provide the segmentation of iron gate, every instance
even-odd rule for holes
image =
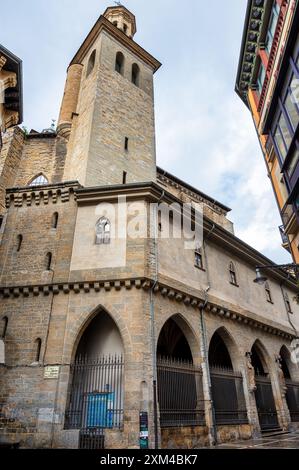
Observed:
[[[192,362],[168,358],[159,358],[157,362],[158,394],[158,398],[160,413],[160,424],[161,428],[172,427],[196,426],[205,424],[204,411],[204,406],[201,369],[194,366]]]
[[[92,358],[84,356],[78,356],[70,368],[71,380],[70,378],[71,388],[69,398],[69,402],[65,418],[65,427],[68,429],[80,429],[80,438],[79,447],[88,449],[104,448],[104,429],[121,428],[123,420],[123,380],[124,364],[122,356],[114,356],[109,355]]]
[[[261,430],[266,431],[271,429],[275,429],[279,427],[276,408],[274,399],[273,394],[271,380],[269,377],[262,375],[255,375],[256,386],[255,397]]]
[[[247,413],[243,387],[243,381],[242,374],[229,369],[224,368],[212,367],[210,371],[211,378],[212,396],[215,413],[215,417],[217,425],[226,424],[239,424],[248,423]]]
[[[292,422],[299,422],[299,382],[295,382],[289,379],[286,379],[287,392],[286,393],[286,399],[288,406]]]

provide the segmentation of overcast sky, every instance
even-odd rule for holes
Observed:
[[[155,98],[158,165],[232,208],[229,218],[234,222],[236,235],[277,262],[289,261],[289,254],[282,248],[278,227],[281,222],[249,111],[234,92],[235,81],[247,0],[128,0],[124,4],[136,15],[137,25],[136,41],[164,64],[155,77]],[[99,0],[14,0],[13,4],[1,0],[1,21],[0,42],[23,60],[24,86],[24,126],[40,130],[50,125],[52,118],[57,119],[64,86],[67,65],[97,19],[112,2]]]

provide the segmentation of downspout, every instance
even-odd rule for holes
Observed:
[[[217,439],[217,434],[216,419],[215,410],[212,397],[210,367],[209,368],[208,352],[207,335],[206,328],[204,318],[204,311],[207,305],[208,301],[208,293],[211,287],[209,272],[208,261],[206,251],[206,242],[215,228],[214,222],[213,225],[206,237],[203,241],[203,254],[204,254],[208,285],[204,292],[204,302],[200,309],[200,330],[202,334],[201,347],[201,351],[203,362],[205,365],[207,373],[208,388],[209,392],[209,397],[211,405],[212,417],[212,436],[213,440],[211,444],[216,445],[218,440]]]
[[[282,295],[284,302],[285,307],[288,319],[288,321],[295,333],[297,339],[299,336],[295,326],[292,321],[290,315],[290,313],[287,307],[284,292],[283,287],[284,283],[282,281],[280,284],[280,287]]]
[[[152,286],[150,290],[150,309],[151,331],[152,356],[153,378],[154,419],[154,444],[155,442],[154,448],[157,449],[159,448],[158,428],[158,411],[157,388],[157,371],[156,348],[155,325],[154,293],[154,290],[157,284],[158,280],[158,216],[157,218],[158,210],[157,211],[159,202],[163,199],[165,192],[164,189],[158,201],[154,204],[153,208],[154,238],[154,254],[155,264],[154,281]]]

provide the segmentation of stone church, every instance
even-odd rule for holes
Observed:
[[[295,301],[296,283],[284,270],[271,270],[275,264],[235,236],[233,226],[228,218],[229,208],[167,172],[156,166],[153,78],[161,63],[134,41],[136,21],[132,13],[120,5],[107,9],[94,25],[69,65],[57,129],[53,128],[25,133],[17,126],[4,132],[0,166],[0,185],[1,189],[0,302],[0,444],[29,448],[196,448],[268,433],[295,429],[299,422],[299,370],[291,346],[299,335],[299,308]],[[181,237],[162,237],[167,223],[155,207],[162,202],[180,207],[189,202],[193,224],[197,206],[202,208],[203,243],[187,250]],[[145,229],[142,236],[118,235],[137,210]],[[271,266],[263,271],[268,280],[264,284],[254,283],[257,266]],[[176,225],[173,213],[169,224]]]

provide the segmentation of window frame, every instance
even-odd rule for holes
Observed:
[[[110,221],[107,217],[103,216],[96,222],[95,227],[95,244],[98,245],[107,245],[111,243],[111,223]],[[98,234],[98,230],[101,226],[102,228],[102,232]],[[107,225],[108,229],[106,230]]]
[[[205,271],[204,267],[203,252],[202,247],[196,247],[194,253],[194,267],[203,271]],[[198,262],[199,259],[199,264]]]
[[[232,261],[230,261],[229,266],[229,276],[230,284],[235,286],[238,287],[239,287],[237,273],[235,265],[236,264]]]

